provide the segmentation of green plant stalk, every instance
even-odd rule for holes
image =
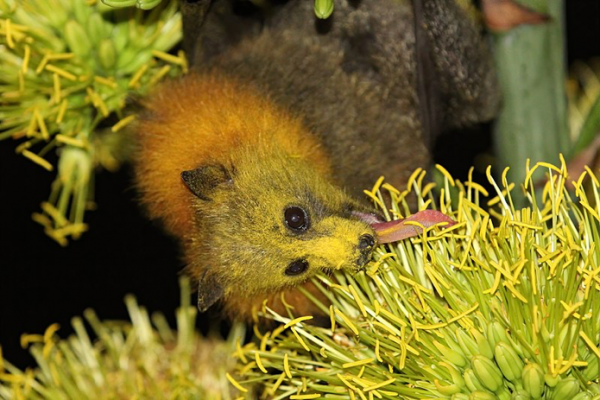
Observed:
[[[493,45],[499,79],[503,97],[502,109],[495,126],[494,133],[498,157],[497,165],[500,170],[508,166],[512,167],[508,175],[509,182],[523,182],[525,178],[525,161],[529,158],[533,162],[544,161],[554,163],[558,162],[559,152],[569,156],[571,148],[567,119],[567,107],[565,89],[565,64],[563,31],[564,9],[562,0],[519,0],[520,3],[537,11],[548,14],[551,19],[546,23],[538,25],[516,27],[508,32],[495,35],[493,39]]]

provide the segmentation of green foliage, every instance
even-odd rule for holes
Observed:
[[[69,237],[76,238],[86,229],[83,213],[92,206],[92,182],[94,166],[100,165],[111,170],[117,168],[127,147],[127,138],[121,129],[136,118],[126,107],[128,97],[145,92],[165,76],[179,74],[187,68],[184,54],[174,56],[166,53],[181,40],[181,21],[176,2],[168,2],[149,13],[134,9],[116,10],[94,1],[72,0],[0,0],[0,139],[11,139],[21,141],[15,150],[51,172],[56,167],[44,158],[54,152],[59,156],[57,177],[52,187],[50,199],[42,204],[42,212],[34,214],[33,219],[43,225],[48,235],[64,246]]]
[[[528,158],[534,163],[541,161],[557,163],[559,154],[570,154],[573,144],[569,137],[565,88],[565,57],[563,41],[564,33],[563,0],[523,0],[518,3],[550,16],[550,21],[537,25],[524,25],[515,27],[507,32],[494,35],[492,40],[497,70],[503,98],[502,108],[496,122],[494,135],[498,159],[497,166],[502,169],[510,165],[509,181],[523,182],[527,173],[523,167]],[[524,198],[517,193],[514,200],[520,204],[524,202]]]
[[[567,92],[569,100],[569,114],[570,136],[574,144],[572,155],[573,156],[582,151],[593,142],[594,139],[600,135],[600,59],[596,59],[588,64],[582,62],[578,62],[573,65]]]

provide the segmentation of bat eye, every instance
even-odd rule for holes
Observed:
[[[294,261],[289,264],[284,273],[288,276],[296,276],[301,274],[307,270],[309,265],[307,261],[303,259],[299,259]]]
[[[290,206],[285,209],[284,214],[286,225],[292,230],[297,232],[301,232],[307,230],[309,226],[309,221],[308,216],[306,212],[303,208],[296,206]]]

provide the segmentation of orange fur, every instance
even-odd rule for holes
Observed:
[[[276,146],[289,153],[308,160],[324,175],[330,175],[330,166],[327,156],[314,136],[303,127],[299,119],[293,117],[261,96],[250,86],[216,74],[196,75],[192,74],[178,81],[171,82],[158,89],[145,104],[150,117],[141,121],[137,129],[139,147],[135,163],[138,189],[144,194],[142,199],[151,217],[162,220],[167,230],[177,237],[190,240],[193,235],[194,226],[193,209],[190,205],[194,197],[179,177],[182,171],[196,168],[200,165],[216,163],[235,165],[235,149],[243,145],[260,146]]]

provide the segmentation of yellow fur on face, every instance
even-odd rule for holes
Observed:
[[[266,297],[294,287],[305,282],[318,271],[342,268],[359,269],[359,238],[365,234],[375,235],[369,226],[351,215],[351,210],[361,210],[360,206],[340,189],[329,182],[330,168],[327,157],[317,140],[301,123],[256,94],[251,88],[215,75],[191,76],[166,86],[153,96],[147,106],[150,113],[138,126],[140,148],[136,162],[136,177],[142,196],[151,216],[162,220],[168,230],[182,241],[189,273],[200,281],[204,280],[222,288],[226,308],[231,314],[238,304],[260,303]],[[205,200],[194,195],[182,181],[181,172],[207,165],[222,165],[231,176],[231,181],[216,185]],[[301,207],[308,213],[309,228],[299,234],[285,224],[284,210],[290,206]],[[300,259],[308,261],[308,269],[300,275],[288,276],[285,272],[290,263]]]

